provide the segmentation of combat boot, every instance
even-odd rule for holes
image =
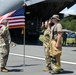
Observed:
[[[49,69],[50,68],[46,67],[42,70],[46,72],[47,71],[49,71]]]
[[[9,70],[3,67],[1,67],[1,72],[8,72]]]
[[[47,67],[46,67],[42,70],[46,72],[47,71],[48,71],[52,70],[51,66]]]

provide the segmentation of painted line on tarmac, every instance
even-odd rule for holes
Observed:
[[[45,60],[45,58],[42,58],[33,56],[25,55],[25,56],[25,57],[35,59],[41,60]],[[62,61],[60,62],[62,63],[74,65],[76,65],[76,63],[74,62]],[[20,54],[12,53],[9,54],[12,55],[19,56],[23,57],[24,55]]]

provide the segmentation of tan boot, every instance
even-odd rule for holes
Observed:
[[[1,68],[1,72],[8,72],[9,70],[3,67]]]
[[[49,71],[49,69],[50,68],[46,67],[42,70],[46,72],[47,71]]]

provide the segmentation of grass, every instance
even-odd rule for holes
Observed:
[[[43,41],[43,35],[40,35],[39,39],[42,43]]]
[[[75,39],[73,38],[67,38],[67,43],[71,43],[75,41]],[[43,35],[40,35],[39,39],[42,43],[43,41]]]

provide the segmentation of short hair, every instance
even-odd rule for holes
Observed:
[[[9,21],[7,19],[3,19],[1,23],[4,24],[2,23],[7,23]]]

